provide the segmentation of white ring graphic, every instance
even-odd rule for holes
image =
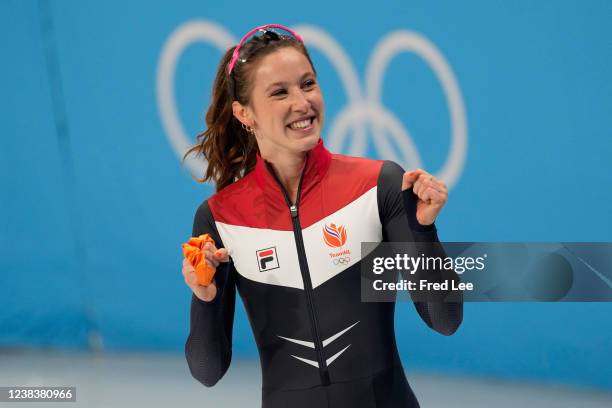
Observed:
[[[393,57],[402,52],[414,52],[428,64],[435,74],[442,85],[449,107],[451,119],[451,144],[448,157],[441,170],[437,171],[435,175],[449,186],[455,185],[462,170],[465,159],[467,147],[467,122],[461,93],[456,79],[450,67],[439,50],[427,39],[418,33],[406,31],[398,31],[388,35],[379,43],[370,59],[370,63],[366,76],[366,86],[368,98],[373,103],[381,104],[382,78],[388,64]],[[374,139],[385,146],[378,150],[382,152],[391,150],[377,122],[373,127]],[[420,167],[420,164],[409,167]]]
[[[433,71],[440,82],[448,103],[451,122],[451,145],[445,162],[440,170],[433,173],[450,187],[456,184],[463,169],[467,150],[467,121],[461,91],[452,70],[442,54],[433,43],[419,33],[404,31],[392,32],[380,41],[370,58],[366,75],[366,95],[362,92],[357,73],[344,49],[328,34],[320,28],[310,25],[299,25],[292,28],[302,35],[309,48],[316,49],[326,56],[339,75],[348,99],[348,105],[334,118],[326,141],[331,151],[340,152],[346,139],[353,130],[348,155],[364,156],[367,148],[366,127],[370,125],[373,135],[373,143],[380,155],[386,159],[396,161],[406,169],[413,169],[422,166],[418,151],[409,133],[402,124],[382,103],[382,78],[390,61],[400,52],[413,52],[425,61]],[[237,42],[229,32],[215,23],[204,21],[191,21],[182,25],[172,33],[164,46],[158,62],[157,83],[157,102],[164,128],[169,137],[173,149],[181,159],[187,149],[193,144],[187,136],[182,125],[177,111],[174,90],[175,67],[181,54],[187,46],[196,41],[210,42],[223,52]],[[202,176],[205,164],[203,160],[190,157],[185,161],[193,175]],[[395,143],[395,148],[386,138],[388,133]]]
[[[390,112],[379,105],[362,103],[350,105],[340,112],[329,132],[330,136],[329,141],[330,151],[338,151],[343,144],[345,139],[349,134],[348,130],[353,126],[359,126],[364,122],[369,122],[380,126],[384,126],[390,133],[403,153],[404,157],[398,157],[394,149],[382,146],[379,141],[375,140],[374,142],[378,150],[386,159],[395,161],[399,163],[406,161],[411,164],[411,168],[421,167],[420,159],[412,139],[400,122]],[[360,141],[353,143],[347,155],[358,156],[362,155],[365,148]]]
[[[192,21],[183,24],[172,33],[163,48],[158,62],[157,79],[157,102],[163,125],[166,133],[169,137],[172,148],[181,160],[184,154],[193,143],[186,134],[177,110],[174,85],[176,65],[185,48],[195,42],[210,42],[224,52],[236,43],[232,35],[222,27],[214,23],[201,21]],[[190,156],[184,161],[192,174],[201,177],[206,164],[205,160]]]

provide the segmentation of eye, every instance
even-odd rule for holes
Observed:
[[[275,90],[271,93],[271,96],[282,96],[286,94],[286,90],[282,88]]]
[[[313,79],[308,79],[303,83],[302,87],[305,89],[312,89],[316,84],[315,80]]]

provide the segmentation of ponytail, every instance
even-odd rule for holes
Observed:
[[[239,121],[233,116],[232,103],[234,98],[231,92],[232,87],[226,69],[227,65],[231,59],[234,46],[225,53],[218,67],[214,83],[211,102],[205,117],[207,129],[196,137],[196,144],[185,153],[183,160],[189,155],[193,153],[197,155],[202,154],[208,163],[205,173],[203,178],[195,178],[200,182],[211,180],[215,183],[218,192],[253,169],[256,163],[257,145],[255,138],[244,129]]]

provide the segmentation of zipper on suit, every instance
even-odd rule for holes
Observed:
[[[323,353],[323,346],[319,331],[319,327],[316,308],[314,304],[314,294],[307,261],[298,210],[299,206],[302,182],[307,163],[305,163],[304,168],[301,174],[296,197],[296,202],[292,204],[287,192],[273,170],[269,169],[283,193],[286,202],[289,208],[292,221],[293,230],[296,243],[301,274],[303,279],[305,293],[306,295],[310,321],[313,333],[316,353],[319,366],[319,372],[322,385],[326,386],[330,384],[330,379],[327,365]]]

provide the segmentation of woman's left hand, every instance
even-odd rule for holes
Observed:
[[[410,171],[403,174],[402,191],[412,187],[414,194],[418,197],[416,215],[417,221],[422,225],[432,225],[448,198],[448,190],[445,184],[430,174],[421,169]]]

